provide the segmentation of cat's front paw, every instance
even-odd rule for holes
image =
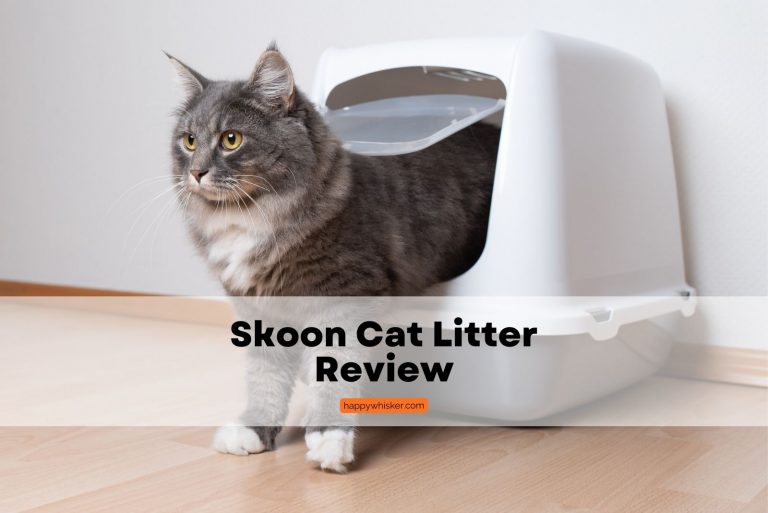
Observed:
[[[307,431],[305,437],[306,444],[309,450],[306,455],[307,460],[319,464],[321,469],[341,473],[347,473],[346,465],[354,461],[354,430],[350,428],[326,428],[322,430]]]
[[[219,428],[214,436],[213,445],[214,449],[222,453],[243,456],[258,453],[265,451],[267,447],[263,442],[255,430],[250,427],[234,424],[229,424]]]

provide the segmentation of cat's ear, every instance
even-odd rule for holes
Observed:
[[[179,60],[164,51],[163,53],[166,55],[174,68],[181,83],[190,97],[203,91],[210,81],[199,73]]]
[[[273,42],[260,57],[248,82],[248,86],[258,91],[267,103],[275,108],[287,111],[293,106],[295,99],[295,87],[293,73],[287,61]]]

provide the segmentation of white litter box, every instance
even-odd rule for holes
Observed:
[[[418,151],[481,119],[502,126],[486,245],[480,258],[468,272],[436,289],[435,294],[446,296],[436,318],[452,312],[479,323],[504,305],[506,296],[547,296],[546,300],[528,302],[540,331],[533,348],[508,351],[461,351],[450,383],[426,392],[434,409],[512,421],[539,418],[602,396],[652,374],[663,364],[669,350],[670,338],[652,322],[694,313],[693,290],[685,281],[676,187],[664,99],[658,78],[650,66],[620,51],[569,37],[536,32],[520,37],[449,39],[405,42],[349,49],[330,49],[323,53],[312,97],[349,151],[372,155],[391,155]],[[460,303],[466,296],[483,297],[488,309],[468,309]]]

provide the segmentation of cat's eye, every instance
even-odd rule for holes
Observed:
[[[194,151],[196,147],[196,140],[194,135],[190,133],[185,133],[182,137],[183,145],[184,143],[185,148],[191,151]]]
[[[233,130],[229,130],[222,133],[221,138],[221,144],[225,149],[230,150],[234,150],[238,148],[242,143],[243,138],[241,133],[237,131]]]

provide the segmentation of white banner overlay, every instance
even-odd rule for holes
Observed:
[[[235,312],[225,298],[132,297],[0,297],[0,426],[217,426],[238,418],[266,425],[334,424],[383,425],[692,426],[768,426],[768,391],[765,381],[768,369],[768,298],[762,297],[437,297],[411,298],[238,298]],[[678,346],[703,348],[715,339],[718,347],[748,347],[755,358],[742,365],[758,387],[670,376],[668,360]],[[278,380],[295,379],[293,394],[274,395]],[[289,404],[287,417],[266,404],[273,401]],[[407,402],[395,414],[396,400]],[[345,404],[359,414],[342,411]]]

